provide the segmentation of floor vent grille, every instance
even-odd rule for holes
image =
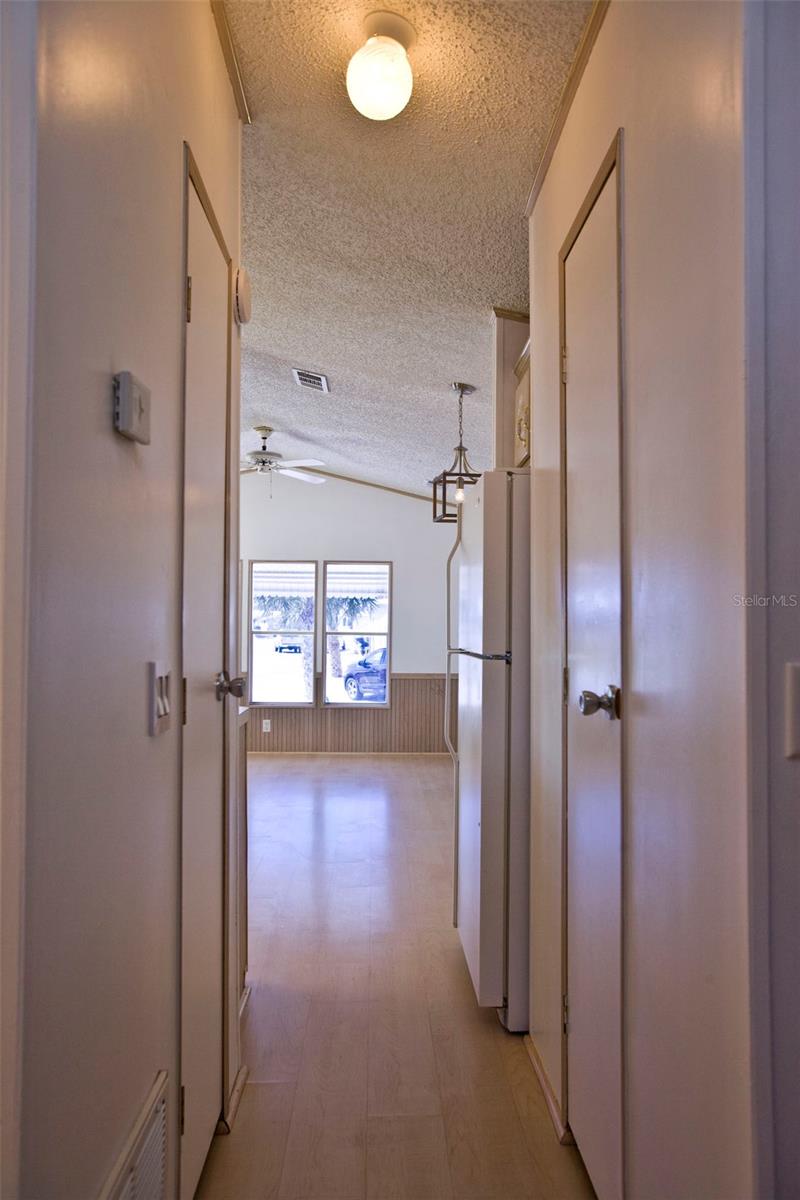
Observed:
[[[294,368],[291,372],[296,383],[300,386],[308,389],[326,393],[330,391],[329,385],[327,377],[323,374],[306,370]]]
[[[152,1089],[117,1162],[100,1196],[100,1200],[166,1200],[167,1134],[167,1072],[161,1071],[158,1075]]]

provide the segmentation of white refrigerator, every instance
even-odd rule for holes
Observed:
[[[458,670],[458,712],[456,758],[455,887],[454,916],[479,1005],[495,1008],[509,1031],[528,1030],[529,950],[530,711],[530,479],[528,470],[492,470],[464,492],[459,545],[447,568],[455,585],[457,616],[448,647],[448,670]]]

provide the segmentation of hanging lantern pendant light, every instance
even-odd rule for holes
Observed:
[[[472,469],[467,456],[467,450],[463,443],[463,397],[474,393],[476,389],[473,385],[455,381],[451,386],[458,395],[459,442],[454,449],[455,456],[452,465],[433,479],[433,522],[438,523],[456,523],[458,519],[458,505],[464,501],[464,487],[477,483],[481,473]],[[448,488],[455,488],[451,501],[448,495]]]

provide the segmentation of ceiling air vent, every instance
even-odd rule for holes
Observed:
[[[327,377],[319,373],[296,368],[292,370],[292,374],[295,381],[301,387],[320,392],[329,393],[330,389]]]

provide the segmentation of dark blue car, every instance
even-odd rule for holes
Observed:
[[[373,651],[348,669],[344,682],[345,689],[348,699],[353,701],[364,700],[381,703],[386,701],[387,676],[386,665],[387,649],[383,648]]]

